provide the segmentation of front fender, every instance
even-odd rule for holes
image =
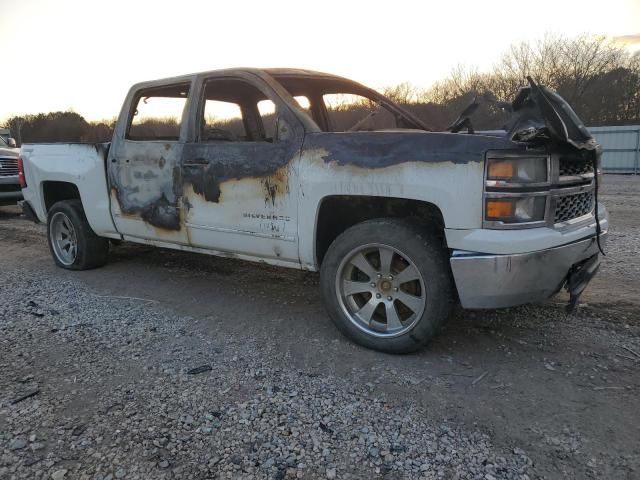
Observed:
[[[380,168],[367,168],[324,161],[328,152],[322,150],[304,151],[301,158],[301,190],[299,219],[300,257],[303,265],[309,267],[315,264],[314,252],[318,211],[323,199],[329,196],[343,195],[409,199],[431,203],[440,209],[446,227],[457,229],[481,228],[484,162],[456,163],[452,161],[432,162],[406,162]]]

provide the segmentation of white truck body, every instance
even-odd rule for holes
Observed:
[[[134,85],[124,103],[111,144],[26,144],[21,148],[27,187],[23,189],[26,208],[44,224],[53,202],[72,194],[64,185],[75,187],[91,229],[101,237],[263,262],[274,265],[318,271],[327,247],[339,232],[327,233],[329,226],[350,223],[343,216],[343,209],[364,210],[363,219],[375,217],[375,208],[384,205],[382,216],[410,209],[412,216],[426,214],[425,221],[441,228],[451,257],[451,267],[462,306],[473,308],[499,307],[541,300],[560,289],[572,267],[597,254],[596,233],[603,241],[609,225],[606,210],[593,200],[595,173],[586,159],[579,174],[562,176],[566,154],[516,140],[514,135],[446,133],[425,132],[420,123],[387,99],[346,79],[307,71],[239,69],[211,72]],[[277,106],[276,137],[265,142],[202,142],[199,124],[202,112],[196,105],[208,82],[231,81],[250,83]],[[546,203],[544,217],[527,225],[488,223],[485,214],[486,198],[512,195],[512,190],[499,191],[500,183],[487,182],[487,158],[501,154],[528,156],[543,155],[549,166],[546,183],[537,185]],[[336,133],[321,124],[322,117],[302,110],[292,97],[299,95],[305,80],[317,85],[335,85],[379,102],[411,128]],[[177,86],[185,89],[188,97],[176,139],[133,139],[130,130],[141,95]],[[574,208],[566,218],[557,216],[561,203],[577,194],[590,203]],[[585,150],[597,156],[597,148],[568,135],[565,141],[581,155]]]
[[[227,241],[199,242],[199,248],[156,233],[142,220],[132,220],[131,234],[124,235],[115,227],[114,216],[122,216],[117,204],[110,199],[105,168],[104,150],[88,144],[35,144],[23,146],[22,155],[27,165],[28,186],[39,184],[40,188],[27,187],[22,193],[32,206],[40,222],[46,223],[47,209],[41,189],[48,181],[68,182],[78,186],[88,220],[93,230],[100,236],[165,247],[241,258],[314,271],[318,269],[314,252],[317,224],[316,214],[323,198],[336,195],[352,195],[409,198],[429,202],[442,207],[447,243],[451,249],[494,254],[520,254],[562,246],[595,235],[595,219],[572,228],[559,229],[548,227],[513,230],[494,230],[481,228],[482,204],[480,200],[468,203],[460,198],[482,199],[483,165],[471,167],[450,162],[436,167],[410,164],[369,172],[354,172],[350,169],[331,164],[327,165],[312,155],[302,158],[291,167],[297,190],[296,208],[289,211],[297,228],[286,236],[270,230],[275,226],[280,227],[284,220],[265,222],[256,218],[236,228],[209,227],[214,231],[230,235]],[[245,187],[235,184],[228,187],[228,195],[235,200],[249,196],[258,197],[251,185]],[[292,243],[294,250],[292,258],[280,259],[274,252],[282,242]],[[242,203],[234,202],[226,207],[229,218],[241,218],[246,208]],[[257,214],[272,216],[282,212],[274,207],[260,205]],[[608,231],[608,217],[605,207],[601,205],[603,231]],[[309,213],[299,216],[297,211]],[[250,254],[259,250],[264,253]],[[259,249],[257,243],[264,243]]]

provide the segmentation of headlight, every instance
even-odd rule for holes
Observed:
[[[504,223],[525,223],[543,221],[545,217],[546,201],[546,196],[538,195],[540,196],[524,196],[485,198],[485,220],[493,222],[497,221]]]
[[[487,186],[493,186],[509,184],[540,184],[549,182],[548,173],[548,160],[546,156],[539,157],[505,158],[487,159]]]

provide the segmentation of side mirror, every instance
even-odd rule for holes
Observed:
[[[11,148],[17,148],[17,144],[15,139],[13,138],[8,138],[7,141],[8,146]]]

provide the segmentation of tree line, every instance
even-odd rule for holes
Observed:
[[[494,129],[503,127],[509,115],[495,106],[494,100],[511,101],[526,81],[526,77],[531,76],[539,83],[552,88],[567,100],[586,125],[627,125],[640,123],[640,52],[632,53],[605,37],[582,35],[577,37],[547,36],[538,41],[514,44],[509,47],[490,71],[481,71],[474,67],[459,66],[446,78],[427,88],[420,88],[409,83],[384,88],[383,93],[409,110],[435,130],[445,130],[465,107],[477,97],[489,99],[473,116],[474,127],[482,129]],[[5,123],[19,142],[109,142],[116,121],[89,122],[77,113],[69,111],[10,117]],[[339,109],[340,115],[349,116],[349,108]],[[362,109],[362,105],[353,105],[353,109]]]
[[[530,76],[538,83],[551,88],[565,98],[586,125],[627,125],[640,123],[640,50],[634,53],[604,37],[584,35],[571,38],[549,35],[538,41],[513,44],[503,54],[491,71],[483,72],[473,67],[458,66],[447,78],[426,89],[419,89],[407,83],[386,89],[385,93],[397,102],[406,105],[427,123],[439,130],[446,128],[475,97],[503,101],[511,101]],[[480,128],[499,128],[503,126],[506,114],[495,106],[495,102],[485,102],[484,107],[473,116],[473,124]]]

